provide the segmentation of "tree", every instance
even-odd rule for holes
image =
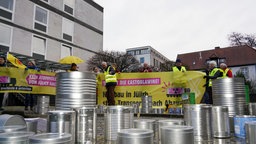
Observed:
[[[253,47],[255,47],[256,45],[256,36],[252,34],[243,34],[235,32],[234,32],[229,35],[228,36],[228,40],[230,41],[230,45],[232,46],[236,46],[247,45]]]
[[[115,63],[117,68],[115,68],[121,72],[136,72],[136,71],[140,64],[133,56],[124,52],[120,52],[112,51],[111,52],[107,51],[101,51],[96,55],[95,55],[87,61],[88,65],[88,69],[91,70],[92,70],[93,67],[97,67],[101,68],[101,64],[103,60],[109,64],[113,64]]]

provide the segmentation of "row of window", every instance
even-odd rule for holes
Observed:
[[[32,55],[37,54],[38,54],[44,57],[46,53],[47,45],[47,39],[43,37],[37,35],[33,35],[32,38],[32,45],[31,43],[32,49]],[[1,32],[0,39],[0,45],[2,48],[6,48],[8,51],[11,44],[12,38],[12,27],[2,24],[0,24],[0,34]],[[61,58],[72,55],[72,47],[69,46],[65,44],[61,44]]]
[[[45,8],[35,5],[34,18],[34,26],[33,26],[35,30],[39,30],[41,32],[47,33],[49,12]],[[5,19],[8,20],[13,21],[13,17],[15,2],[15,0],[0,0],[0,17]],[[32,40],[32,55],[37,54],[41,55],[44,57],[46,53],[47,44],[47,40],[46,38],[35,35],[33,35]],[[12,27],[6,25],[0,24],[0,47],[4,49],[9,50],[9,48],[11,44],[12,32]],[[68,41],[73,42],[74,24],[75,23],[65,18],[62,18],[62,37],[63,39]],[[64,11],[72,15],[73,15],[74,1],[72,0],[64,0]],[[61,47],[61,58],[67,56],[72,55],[72,47],[68,46],[69,45],[62,44]],[[48,3],[48,0],[42,0],[47,3]]]
[[[49,11],[46,9],[37,5],[35,5],[34,19],[33,26],[34,29],[39,31],[42,32],[47,33],[48,27],[48,25]],[[0,0],[0,17],[1,17],[5,19],[13,21],[14,6],[15,0]],[[62,20],[62,38],[70,42],[73,42],[74,24],[74,22],[67,19],[63,17]],[[75,2],[74,0],[64,0],[64,4],[63,11],[71,15],[73,15],[74,6]],[[47,3],[48,3],[48,0],[42,0]]]
[[[127,52],[128,54],[135,55],[147,54],[151,53],[149,51],[149,49],[141,49],[143,50],[139,50],[129,51]]]

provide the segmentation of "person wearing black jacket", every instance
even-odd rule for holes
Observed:
[[[212,79],[217,79],[218,77],[222,77],[223,75],[221,71],[219,71],[221,70],[217,68],[217,63],[214,61],[210,61],[209,64],[209,74],[203,77],[207,79],[207,83],[205,84],[206,88],[206,92],[208,93],[209,97],[209,98],[205,100],[205,103],[208,104],[213,104],[212,93]]]
[[[6,67],[6,60],[4,56],[0,56],[0,67]],[[4,93],[0,93],[0,111],[5,109],[2,108],[3,99],[4,97]]]

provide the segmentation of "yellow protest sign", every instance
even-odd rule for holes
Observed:
[[[39,71],[29,69],[29,70],[22,69],[10,67],[0,67],[0,93],[8,92],[27,93],[38,94],[42,94],[55,95],[56,93],[56,82],[55,73],[51,72],[43,71],[37,72]]]
[[[131,105],[134,103],[141,103],[141,96],[146,95],[152,96],[152,101],[153,107],[165,108],[166,104],[180,105],[181,97],[176,96],[175,93],[185,89],[195,93],[196,97],[196,103],[200,103],[200,101],[204,93],[205,89],[203,86],[205,83],[205,79],[203,79],[204,73],[196,71],[189,71],[185,72],[163,72],[141,73],[123,73],[117,74],[118,84],[115,89],[116,94],[115,99],[117,105]],[[105,83],[103,73],[98,76],[98,104],[106,104],[106,89],[104,85]]]

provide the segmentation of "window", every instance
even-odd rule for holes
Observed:
[[[249,79],[249,72],[248,67],[241,67],[240,70],[241,73],[243,73],[246,79]]]
[[[144,63],[144,57],[141,57],[140,59],[140,63]]]
[[[147,49],[143,49],[142,51],[141,49],[141,54],[147,54],[148,52],[148,50]]]
[[[47,39],[36,36],[33,36],[32,43],[33,54],[34,53],[36,53],[41,55],[45,55],[46,49],[46,40]]]
[[[134,51],[128,51],[127,54],[134,55]]]
[[[7,26],[3,25],[0,24],[0,49],[6,50],[9,51],[9,49],[11,41],[11,34],[12,28]]]
[[[136,50],[136,55],[138,55],[142,52],[140,50]]]
[[[13,16],[13,10],[14,0],[0,0],[0,17],[2,17],[9,20],[12,20]]]
[[[34,29],[41,30],[39,31],[47,32],[47,23],[48,15],[48,11],[40,7],[36,6],[35,11],[35,18]]]
[[[69,20],[65,18],[63,18],[62,21],[62,25],[63,39],[67,40],[72,42],[73,40],[74,23],[74,22]]]
[[[74,10],[75,0],[64,0],[64,12],[68,13],[69,14],[74,15]]]
[[[71,56],[72,55],[71,51],[72,53],[72,47],[62,44],[61,47],[61,58],[63,58],[67,56]]]

